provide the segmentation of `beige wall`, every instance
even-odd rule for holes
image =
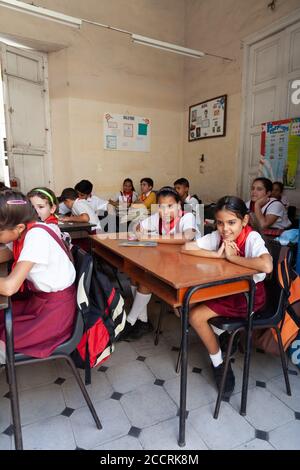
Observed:
[[[278,0],[274,13],[267,8],[268,0],[145,0],[39,0],[39,5],[71,15],[96,21],[152,37],[236,59],[233,64],[206,57],[199,61],[132,44],[126,35],[84,24],[81,31],[1,8],[0,32],[35,40],[43,40],[49,52],[49,67],[50,101],[54,175],[54,189],[58,192],[65,186],[74,184],[78,179],[87,178],[94,182],[95,192],[107,196],[117,191],[123,178],[132,176],[137,186],[140,178],[147,175],[153,177],[157,187],[172,182],[181,175],[190,178],[192,192],[197,192],[205,201],[214,200],[223,194],[235,192],[238,177],[237,170],[239,153],[242,73],[242,59],[241,40],[249,34],[262,29],[299,6],[299,0]],[[103,138],[102,119],[105,112],[138,114],[153,120],[151,153],[117,152],[103,150]],[[188,106],[224,93],[228,94],[227,137],[187,143]],[[204,174],[199,171],[199,158],[204,153]]]
[[[30,16],[8,11],[1,8],[0,31],[33,39],[42,39],[50,45],[54,43],[69,46],[61,50],[49,53],[49,77],[54,175],[54,188],[58,193],[63,187],[72,185],[83,177],[94,182],[95,192],[108,196],[119,190],[124,177],[133,177],[138,189],[140,177],[152,176],[156,187],[172,182],[179,176],[182,152],[183,118],[183,85],[184,59],[179,56],[132,44],[129,36],[86,24],[78,31]],[[108,1],[90,0],[39,0],[39,5],[74,16],[89,19],[152,37],[179,43],[184,43],[184,22],[185,8],[183,0],[112,0]],[[103,146],[103,132],[102,121],[104,112],[134,114],[150,118],[153,122],[152,130],[151,149],[150,153],[104,151]]]
[[[241,107],[242,103],[242,66],[243,52],[241,46],[241,42],[245,37],[262,29],[282,17],[287,15],[300,6],[299,0],[277,0],[275,12],[267,8],[269,1],[255,0],[212,0],[208,2],[204,0],[187,0],[186,21],[186,43],[189,47],[216,54],[237,59],[232,63],[227,63],[220,60],[206,57],[200,61],[187,59],[185,65],[185,105],[183,158],[182,163],[186,175],[191,181],[193,190],[199,194],[205,201],[214,200],[222,196],[236,191],[238,171]],[[225,137],[206,139],[194,142],[188,143],[188,106],[222,94],[228,94],[227,123],[227,132]],[[199,173],[199,158],[203,153],[205,157],[204,174]]]

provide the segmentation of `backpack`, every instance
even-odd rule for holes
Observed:
[[[284,350],[286,351],[299,334],[300,324],[300,276],[295,271],[288,267],[286,263],[281,262],[278,266],[278,279],[286,294],[287,300],[286,312],[282,320],[279,325]],[[255,344],[266,352],[276,355],[279,355],[279,351],[276,332],[272,329],[266,329],[261,335],[256,337]]]
[[[85,369],[85,384],[91,384],[91,368],[98,366],[110,357],[114,349],[114,344],[125,327],[126,319],[126,313],[124,307],[124,301],[118,290],[112,284],[107,275],[103,273],[98,265],[94,263],[92,272],[90,288],[88,294],[87,303],[82,307],[82,311],[84,326],[84,333],[76,349],[72,354],[73,359],[77,367]]]

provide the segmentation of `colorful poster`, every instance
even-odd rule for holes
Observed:
[[[274,181],[282,181],[286,187],[291,189],[295,188],[295,182],[298,160],[300,152],[300,118],[296,118],[270,122],[262,124],[261,143],[261,157],[260,161],[259,174]]]
[[[150,136],[151,124],[148,118],[136,116],[105,113],[103,121],[104,141],[104,150],[121,150],[145,152],[150,152]]]

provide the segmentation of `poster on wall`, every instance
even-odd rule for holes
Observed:
[[[188,139],[191,141],[213,137],[220,137],[225,136],[226,130],[226,111],[227,95],[224,95],[193,105],[189,107],[189,126]]]
[[[151,126],[150,119],[144,117],[127,115],[105,113],[103,118],[104,140],[104,150],[120,150],[129,151],[150,152],[150,144]]]
[[[281,181],[287,189],[295,189],[295,183],[297,170],[298,160],[300,156],[300,118],[295,118],[269,122],[262,124],[261,141],[261,154],[259,170],[259,174],[274,181]]]

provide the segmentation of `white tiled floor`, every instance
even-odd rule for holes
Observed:
[[[61,361],[18,367],[18,379],[24,449],[73,449],[78,448],[103,450],[130,449],[161,449],[170,450],[179,449],[177,445],[179,420],[178,415],[180,378],[175,371],[177,352],[180,340],[180,320],[170,312],[164,319],[163,330],[158,346],[154,346],[153,335],[146,336],[137,341],[117,343],[115,352],[100,370],[94,369],[92,373],[92,384],[87,387],[103,427],[102,431],[97,429],[70,370]],[[233,365],[236,378],[236,389],[229,403],[222,402],[219,419],[215,421],[212,416],[216,397],[216,393],[206,352],[193,333],[190,340],[187,405],[189,412],[186,427],[186,449],[300,449],[300,371],[290,364],[292,397],[286,395],[279,359],[255,352],[253,353],[250,374],[247,414],[244,418],[239,413],[243,356],[238,354]],[[0,449],[9,449],[14,447],[11,431],[11,419],[4,373],[0,373]],[[153,301],[149,309],[153,313],[160,305]]]

